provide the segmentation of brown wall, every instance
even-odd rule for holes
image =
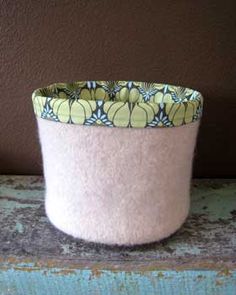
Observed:
[[[236,177],[236,141],[234,121],[236,117],[236,54],[235,38],[236,34],[235,15],[236,8],[235,1],[202,1],[179,0],[174,1],[140,0],[62,1],[42,0],[20,1],[0,0],[1,25],[0,36],[1,77],[0,122],[0,173],[10,174],[38,174],[42,172],[42,166],[34,116],[31,103],[31,94],[34,89],[55,82],[78,80],[136,80],[166,82],[191,87],[201,91],[205,98],[205,110],[198,140],[194,169],[194,177]]]

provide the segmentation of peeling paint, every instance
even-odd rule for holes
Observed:
[[[217,286],[221,286],[225,283],[224,282],[220,280],[216,280],[215,283]]]
[[[91,274],[90,278],[97,277],[98,278],[102,275],[102,271],[96,268],[92,268],[91,270]]]
[[[43,183],[40,177],[12,177],[0,176],[0,220],[1,224],[0,247],[0,283],[8,274],[12,277],[16,276],[30,282],[30,276],[44,280],[52,277],[56,280],[82,288],[82,282],[93,285],[96,281],[105,286],[107,280],[117,282],[117,290],[127,295],[129,289],[137,293],[141,290],[140,281],[151,290],[159,288],[162,283],[168,281],[168,286],[172,284],[181,284],[181,280],[189,283],[193,281],[205,288],[211,282],[213,290],[217,290],[216,294],[224,294],[221,290],[228,290],[227,285],[236,286],[236,260],[235,256],[236,242],[236,221],[235,217],[236,207],[235,196],[236,182],[223,180],[219,181],[195,181],[192,191],[192,203],[189,217],[181,229],[169,238],[162,241],[145,245],[133,246],[112,246],[88,242],[67,235],[57,230],[49,221],[45,214]],[[20,185],[22,189],[14,189]]]
[[[24,228],[23,224],[17,221],[15,226],[15,230],[19,233],[22,234],[24,232]]]
[[[158,272],[158,278],[160,278],[164,277],[164,276],[163,272]]]
[[[218,272],[217,276],[232,276],[232,272],[228,269],[224,269],[222,270],[219,272]]]
[[[224,277],[224,279],[217,279],[217,272],[213,271],[186,271],[176,272],[171,270],[167,271],[163,271],[163,276],[158,277],[158,272],[154,271],[143,274],[138,272],[129,272],[119,271],[115,273],[108,271],[104,271],[98,276],[93,276],[91,270],[76,270],[71,273],[65,273],[60,271],[60,269],[45,270],[29,271],[23,272],[17,269],[12,270],[0,271],[1,292],[5,295],[7,290],[16,290],[10,295],[21,295],[26,294],[33,295],[56,294],[64,295],[83,294],[119,294],[152,295],[157,294],[162,295],[193,294],[197,295],[210,294],[233,295],[235,290],[236,282],[236,273],[231,277]],[[204,272],[205,279],[196,281],[197,277],[201,276]]]
[[[67,269],[61,269],[56,271],[50,272],[57,275],[63,275],[63,276],[67,275],[76,274],[75,270]]]
[[[197,276],[197,280],[202,280],[206,279],[206,276],[205,276],[201,274]]]
[[[15,266],[14,265],[13,269],[18,271],[31,272],[35,272],[36,270],[36,269],[29,266],[30,267],[23,266],[25,267]]]

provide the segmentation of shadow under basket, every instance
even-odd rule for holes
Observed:
[[[47,216],[55,227],[74,237],[100,243],[122,245],[134,245],[148,243],[160,240],[174,233],[184,222],[189,212],[190,196],[190,186],[192,171],[192,162],[199,124],[202,113],[203,103],[202,95],[197,91],[187,88],[165,84],[125,81],[79,81],[71,83],[57,83],[35,90],[32,96],[34,111],[36,115],[43,160],[43,166],[46,185],[45,205]]]

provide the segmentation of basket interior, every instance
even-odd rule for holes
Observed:
[[[79,82],[65,83],[56,83],[52,84],[47,87],[38,89],[34,93],[35,96],[58,98],[62,99],[77,100],[81,99],[86,100],[102,100],[109,101],[136,102],[172,103],[178,103],[201,99],[201,94],[197,91],[190,88],[166,84],[147,82],[123,81],[77,81]]]

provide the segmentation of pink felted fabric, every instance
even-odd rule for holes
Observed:
[[[109,244],[130,245],[146,243],[156,241],[164,238],[175,232],[183,223],[188,215],[190,195],[190,183],[192,168],[192,161],[199,121],[178,127],[172,128],[114,128],[65,124],[37,118],[40,139],[41,143],[46,184],[46,212],[51,222],[59,229],[75,237],[87,240]]]

